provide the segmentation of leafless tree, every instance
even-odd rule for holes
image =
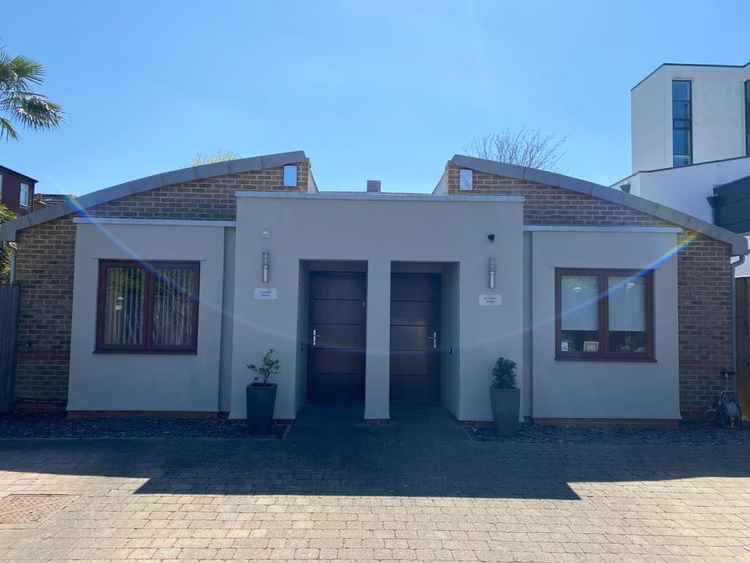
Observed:
[[[564,155],[565,138],[543,133],[538,130],[531,130],[523,128],[515,132],[509,130],[499,133],[493,133],[476,139],[469,145],[468,150],[470,154],[479,158],[531,168],[560,172],[560,162]]]
[[[220,151],[212,155],[207,155],[199,153],[194,156],[191,162],[192,167],[198,166],[206,164],[210,164],[238,159],[239,155],[231,151]]]

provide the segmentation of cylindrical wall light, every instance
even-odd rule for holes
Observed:
[[[496,274],[497,268],[496,261],[494,257],[490,257],[488,260],[488,288],[494,290],[496,285]]]
[[[270,280],[270,251],[262,251],[262,280],[264,284],[268,284]]]

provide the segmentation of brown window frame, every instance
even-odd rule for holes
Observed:
[[[615,361],[638,362],[655,362],[654,329],[654,270],[610,269],[563,268],[555,268],[555,359],[563,361],[571,360],[580,361]],[[569,352],[561,351],[561,282],[563,276],[597,276],[599,287],[598,312],[600,349],[596,352],[588,352],[576,351]],[[625,277],[638,277],[644,280],[645,288],[644,304],[645,308],[645,332],[646,352],[612,352],[608,351],[609,343],[609,298],[607,289],[607,278],[612,277]]]
[[[197,343],[199,319],[200,271],[200,261],[169,261],[99,260],[95,353],[102,353],[167,354],[197,354]],[[153,328],[153,292],[155,275],[155,268],[164,266],[179,266],[193,271],[195,275],[195,292],[192,298],[193,311],[192,342],[187,345],[175,346],[153,345],[151,341]],[[106,301],[106,281],[107,271],[111,268],[132,268],[144,271],[144,284],[143,325],[144,343],[137,345],[121,345],[105,344],[104,339],[104,309]]]

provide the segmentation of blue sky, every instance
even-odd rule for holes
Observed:
[[[384,191],[431,191],[446,161],[456,152],[464,152],[473,138],[495,131],[525,127],[568,138],[562,165],[567,174],[608,184],[629,173],[629,88],[662,62],[742,64],[750,60],[749,30],[750,2],[743,0],[657,2],[651,1],[395,2],[249,2],[130,1],[126,2],[8,2],[4,4],[0,40],[10,53],[30,56],[47,66],[47,81],[42,91],[65,107],[66,123],[53,132],[23,132],[20,143],[0,141],[0,163],[38,178],[40,191],[81,194],[127,180],[187,166],[195,154],[230,150],[244,156],[302,149],[310,156],[319,186],[324,189],[364,189],[366,178],[382,179]]]

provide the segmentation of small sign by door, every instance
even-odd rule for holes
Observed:
[[[502,305],[502,296],[498,294],[479,294],[479,306],[498,306]]]
[[[278,294],[276,288],[256,288],[254,291],[254,300],[274,300],[278,299]]]

